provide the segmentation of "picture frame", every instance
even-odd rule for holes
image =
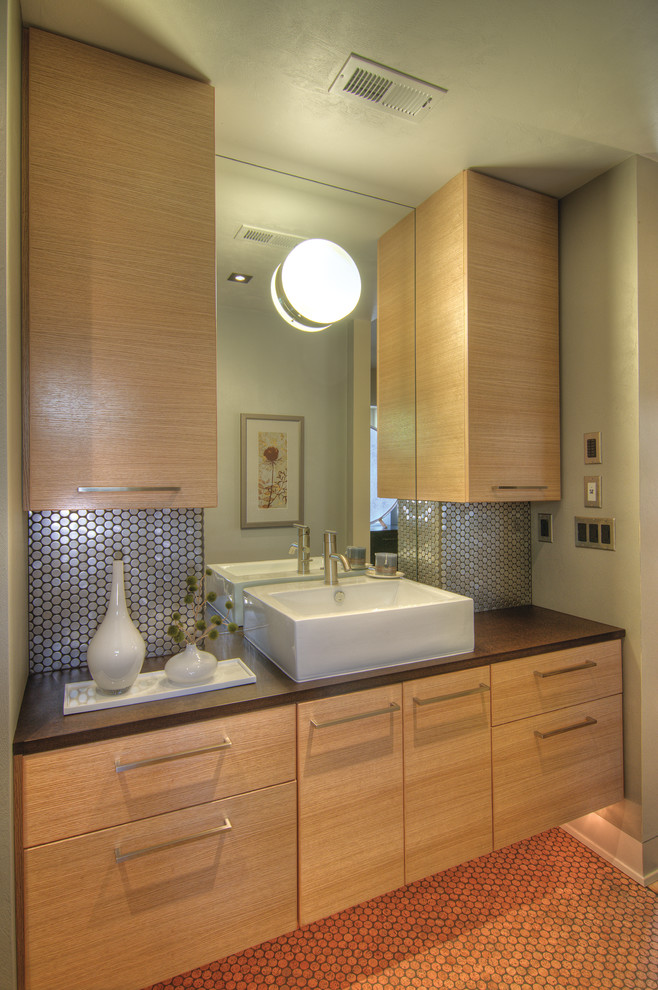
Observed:
[[[241,421],[241,529],[291,527],[303,521],[304,483],[304,416],[250,414],[242,413]]]

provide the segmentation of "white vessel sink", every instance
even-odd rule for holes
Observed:
[[[243,625],[243,589],[247,586],[255,584],[265,584],[288,581],[306,581],[317,578],[323,571],[323,561],[321,557],[310,558],[310,575],[298,575],[296,556],[288,558],[262,561],[255,561],[208,565],[213,574],[206,577],[206,591],[214,591],[218,597],[213,607],[217,611],[239,625]],[[234,607],[229,613],[225,607],[226,598],[233,600]]]
[[[429,659],[438,659],[472,651],[474,646],[473,601],[469,598],[402,578],[384,580],[361,576],[343,577],[337,586],[328,586],[318,580],[302,585],[273,584],[265,587],[253,586],[244,591],[244,636],[296,682],[348,673],[353,673]]]

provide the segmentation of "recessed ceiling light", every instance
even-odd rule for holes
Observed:
[[[252,279],[253,275],[247,274],[234,272],[229,275],[227,280],[240,283],[247,283]]]

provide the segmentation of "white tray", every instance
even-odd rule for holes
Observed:
[[[112,696],[98,692],[94,681],[88,681],[66,684],[63,711],[64,715],[98,710],[209,691],[256,682],[256,675],[238,658],[219,662],[212,679],[204,683],[186,686],[175,684],[168,679],[163,671],[140,674],[135,682],[125,694]]]

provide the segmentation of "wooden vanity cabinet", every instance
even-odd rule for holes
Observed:
[[[401,886],[404,882],[404,853],[402,775],[402,692],[400,684],[359,692],[298,704],[299,891],[300,924],[306,924]]]
[[[25,990],[136,990],[294,929],[297,925],[297,815],[295,769],[295,714],[293,706],[222,718],[200,724],[74,747],[63,751],[16,758],[16,773],[22,797],[19,875],[22,879],[22,958]]]
[[[415,210],[415,368],[407,370],[407,388],[415,387],[416,499],[448,502],[553,500],[560,497],[558,286],[557,200],[469,170],[459,174]],[[384,353],[394,346],[386,338],[401,333],[402,320],[391,318],[392,300],[380,287],[378,303],[378,333]],[[394,228],[380,241],[380,266],[394,258],[394,247],[401,251],[402,230]],[[381,466],[379,493],[403,495],[392,462]],[[386,406],[395,400],[389,393],[401,386],[379,371],[377,400]],[[378,440],[383,446],[402,440],[400,425],[385,419]],[[397,434],[392,440],[385,435],[390,428]]]
[[[504,662],[491,666],[494,848],[498,848],[617,802],[623,797],[621,662],[621,643],[616,640]]]
[[[409,883],[492,851],[491,745],[489,667],[483,667],[404,683],[404,795],[405,817],[405,882]]]
[[[33,28],[25,32],[23,195],[24,265],[24,502],[27,509],[158,507],[199,507],[216,505],[216,394],[214,89],[208,85]]]

